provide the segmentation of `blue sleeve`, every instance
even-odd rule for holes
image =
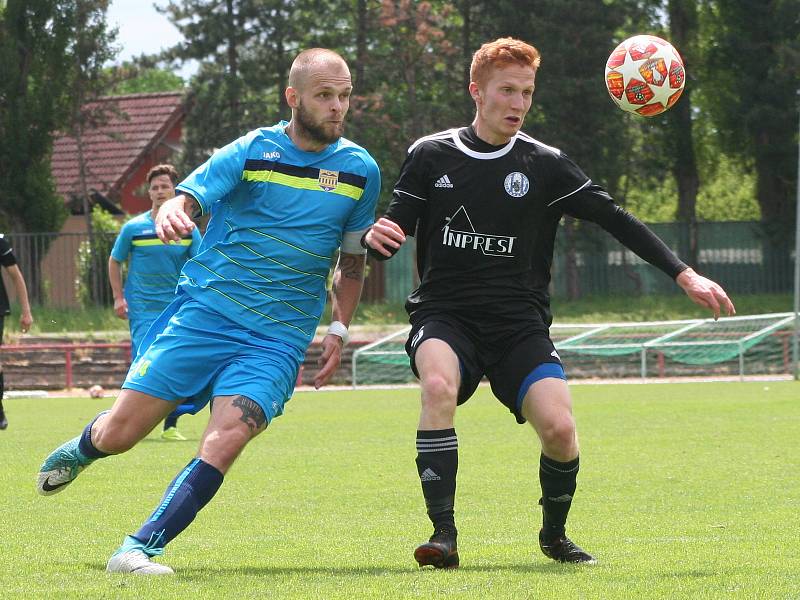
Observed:
[[[192,242],[189,249],[189,257],[191,258],[197,255],[202,240],[202,236],[196,227],[192,232]]]
[[[176,191],[188,193],[197,200],[203,214],[207,214],[212,204],[228,195],[241,181],[248,148],[253,138],[252,134],[248,134],[218,150],[204,163],[193,171],[189,176],[176,187]]]
[[[349,217],[344,229],[345,232],[362,230],[368,228],[374,223],[375,217],[375,212],[381,188],[381,181],[379,168],[370,155],[366,154],[364,158],[367,172],[366,175],[367,182],[363,193]]]
[[[114,260],[121,263],[127,260],[130,252],[133,233],[133,228],[129,226],[129,223],[125,223],[122,227],[119,234],[116,239],[110,255]]]

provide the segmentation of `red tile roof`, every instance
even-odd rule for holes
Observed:
[[[106,116],[107,122],[84,134],[84,148],[88,172],[87,187],[112,196],[119,191],[149,151],[162,141],[167,132],[184,116],[184,94],[179,92],[136,94],[100,98],[94,105],[101,104],[109,107]],[[69,202],[71,194],[80,194],[79,169],[76,139],[65,135],[57,135],[54,141],[51,169],[58,193]]]

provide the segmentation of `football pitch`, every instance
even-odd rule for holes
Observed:
[[[11,426],[0,434],[0,597],[7,598],[435,598],[770,598],[800,598],[800,384],[787,382],[580,386],[572,386],[582,451],[579,484],[568,525],[569,536],[600,559],[595,566],[560,565],[546,559],[538,550],[538,443],[529,425],[519,426],[484,386],[457,414],[460,470],[456,510],[462,568],[450,571],[417,568],[411,552],[430,532],[414,464],[418,398],[417,389],[298,392],[278,419],[245,450],[214,499],[159,560],[175,569],[175,578],[106,575],[104,563],[126,533],[133,533],[158,503],[167,484],[192,457],[207,415],[181,418],[180,426],[190,442],[164,442],[154,432],[131,452],[95,463],[62,493],[45,499],[34,492],[34,476],[45,455],[79,430],[112,399],[62,398],[5,400]]]

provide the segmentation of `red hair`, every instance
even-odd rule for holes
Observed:
[[[517,39],[505,37],[484,44],[474,53],[470,69],[470,77],[471,81],[481,84],[492,68],[501,68],[514,64],[525,67],[532,67],[535,71],[539,67],[541,60],[539,51],[531,45]]]

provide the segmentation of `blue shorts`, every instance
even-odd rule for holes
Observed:
[[[258,403],[264,411],[268,422],[283,413],[284,404],[291,397],[299,368],[305,355],[300,350],[277,339],[265,337],[228,319],[185,294],[179,294],[151,326],[142,342],[139,353],[130,368],[122,387],[145,393],[171,402],[187,399],[194,400],[196,414],[215,396],[242,395]]]
[[[147,319],[130,319],[129,322],[132,352],[131,356],[134,357],[137,355],[138,349],[148,330],[154,319],[152,317]]]

